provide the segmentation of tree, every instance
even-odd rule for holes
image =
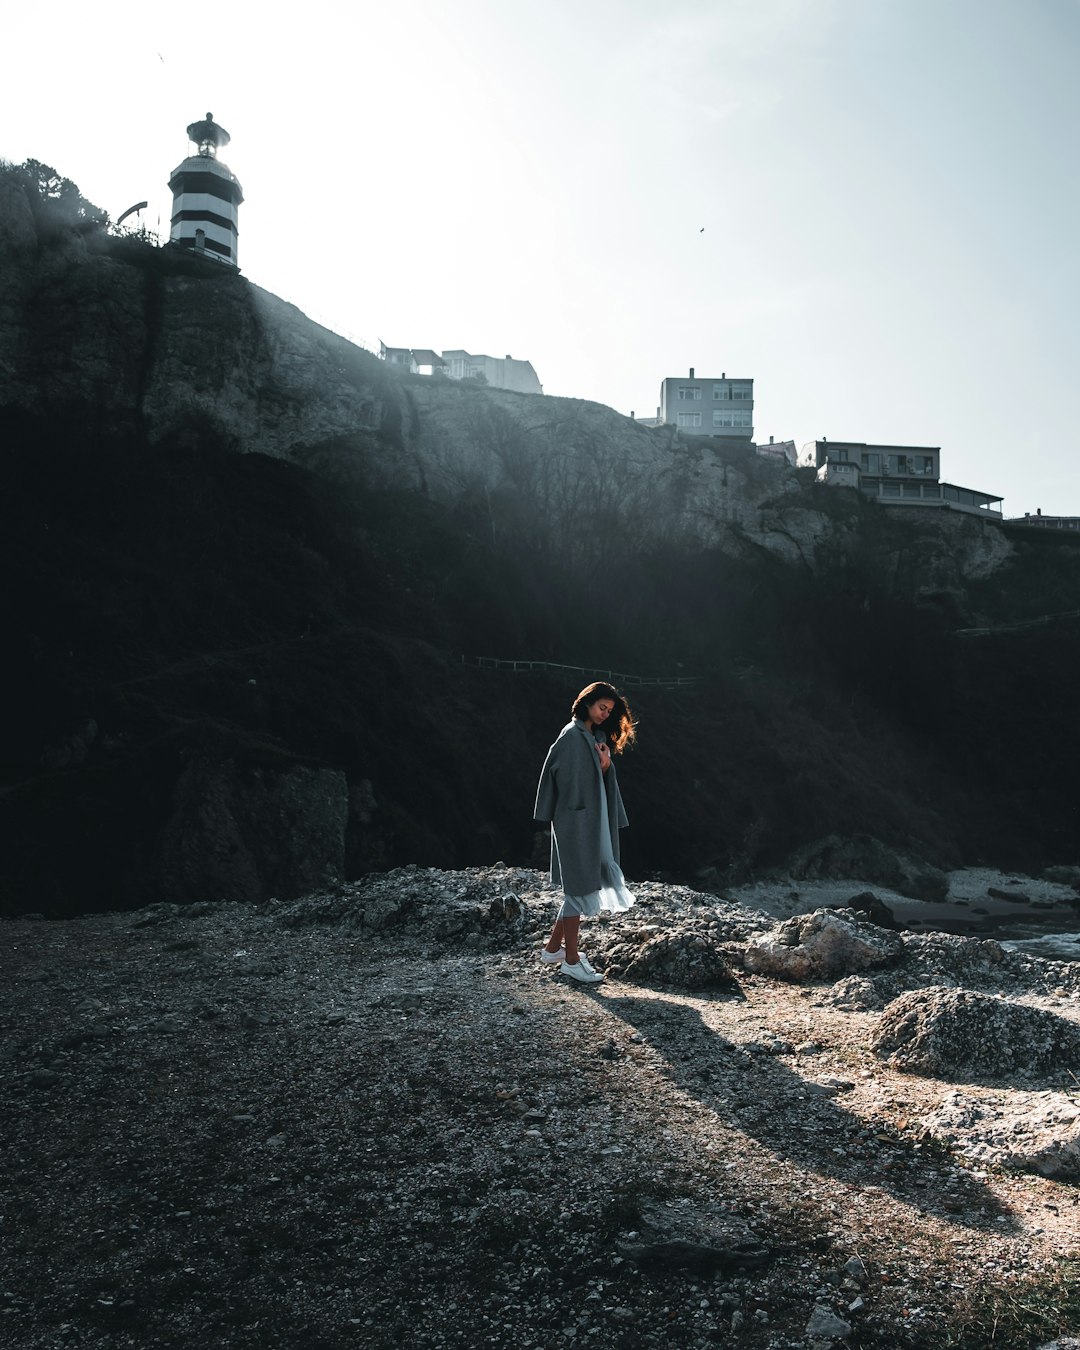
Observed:
[[[34,159],[28,159],[14,171],[21,176],[28,193],[35,216],[42,223],[51,224],[58,228],[73,228],[94,229],[107,227],[108,214],[84,198],[75,182],[60,175],[54,168]]]

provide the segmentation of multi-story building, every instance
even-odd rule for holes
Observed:
[[[869,443],[830,441],[823,439],[803,445],[799,464],[817,469],[817,480],[832,486],[850,486],[888,506],[945,507],[1001,519],[1001,497],[940,481],[940,447],[874,445]]]
[[[686,378],[667,377],[661,383],[659,419],[660,423],[674,426],[688,434],[732,439],[749,444],[753,439],[753,379],[729,378],[723,372],[719,378],[698,378],[691,367]]]

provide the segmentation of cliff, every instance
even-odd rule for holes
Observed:
[[[887,514],[855,494],[818,487],[780,463],[640,426],[600,405],[402,376],[217,263],[103,233],[91,213],[58,214],[11,171],[0,175],[1,626],[11,653],[0,679],[12,716],[0,801],[12,845],[0,863],[0,904],[55,913],[220,895],[253,901],[298,894],[320,880],[408,862],[447,867],[539,857],[529,817],[534,773],[584,674],[508,675],[463,666],[462,655],[521,657],[584,668],[699,677],[684,688],[634,687],[643,736],[623,771],[632,807],[626,854],[631,872],[728,878],[778,862],[816,838],[865,834],[944,866],[981,858],[1031,869],[1076,858],[1080,836],[1070,786],[1080,737],[1072,689],[1076,628],[1058,624],[974,644],[955,632],[1080,606],[1080,554],[1052,540],[1026,541],[970,516]]]
[[[280,457],[333,477],[426,493],[446,503],[483,495],[491,512],[539,516],[563,550],[595,527],[629,530],[639,545],[676,543],[743,553],[759,548],[808,568],[857,546],[866,504],[837,502],[802,483],[787,464],[659,428],[647,428],[591,401],[509,393],[458,382],[405,375],[310,320],[292,305],[248,282],[240,273],[176,250],[78,229],[61,230],[34,215],[26,187],[10,176],[0,189],[0,406],[58,411],[83,418],[102,435],[142,435],[150,446],[200,445],[211,439],[228,450]],[[960,595],[966,578],[985,576],[1010,558],[1012,547],[999,529],[957,513],[910,522],[899,536],[875,519],[880,566],[887,571],[907,570],[911,589]]]

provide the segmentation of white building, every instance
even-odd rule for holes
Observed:
[[[190,124],[186,129],[188,137],[197,147],[197,153],[186,158],[172,173],[168,184],[173,196],[170,242],[225,263],[237,265],[238,207],[243,199],[240,183],[217,155],[218,148],[229,143],[230,135],[214,122],[210,112],[203,121]]]
[[[723,372],[719,378],[698,378],[691,367],[686,378],[668,377],[661,383],[659,419],[661,424],[673,425],[686,434],[728,438],[749,444],[753,439],[753,379],[729,378]]]
[[[833,486],[853,487],[885,506],[949,508],[1000,520],[1002,497],[940,481],[940,447],[900,446],[822,440],[804,444],[800,457],[800,465],[817,469],[817,481]]]
[[[530,362],[526,360],[516,360],[508,355],[501,359],[483,355],[472,355],[460,349],[442,352],[441,357],[430,349],[391,347],[380,341],[379,352],[380,358],[413,374],[443,376],[456,380],[471,379],[494,388],[505,389],[517,392],[542,394],[542,387]]]
[[[442,357],[446,365],[446,373],[452,380],[479,379],[492,387],[526,393],[542,394],[543,390],[534,369],[528,360],[514,359],[508,354],[503,358],[495,358],[485,355],[474,355],[460,349],[442,351]]]

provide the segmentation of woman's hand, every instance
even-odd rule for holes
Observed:
[[[604,742],[598,742],[597,747],[600,759],[601,770],[606,773],[611,763],[610,751],[608,745]]]

